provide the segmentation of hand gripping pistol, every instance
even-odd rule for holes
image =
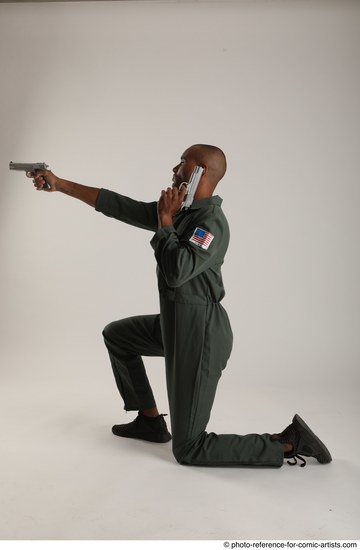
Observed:
[[[48,165],[44,163],[18,163],[10,162],[9,165],[9,169],[12,170],[28,172],[35,172],[38,170],[46,170],[48,169]],[[49,189],[52,187],[46,182],[45,181],[44,188],[45,189]]]

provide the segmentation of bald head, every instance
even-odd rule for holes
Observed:
[[[192,146],[186,151],[195,161],[197,165],[203,166],[207,166],[207,177],[215,189],[217,184],[223,177],[226,171],[227,164],[225,155],[221,149],[213,145],[197,144]]]
[[[217,185],[224,175],[226,171],[226,158],[222,150],[215,146],[202,144],[197,144],[188,148],[181,157],[181,161],[173,169],[173,187],[180,189],[183,182],[188,182],[195,167],[200,166],[204,169],[195,194],[195,199],[199,199],[212,196]]]

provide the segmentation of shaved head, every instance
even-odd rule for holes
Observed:
[[[190,147],[187,152],[196,162],[197,165],[206,165],[209,171],[208,176],[215,188],[217,184],[223,177],[226,171],[227,164],[225,155],[221,149],[213,145],[201,144],[197,144]]]
[[[203,170],[200,181],[196,190],[195,199],[199,199],[212,196],[213,193],[218,183],[224,176],[227,167],[226,158],[222,150],[218,147],[212,145],[202,144],[195,144],[190,147],[182,154],[180,162],[173,168],[173,187],[180,189],[182,184],[189,181],[192,173],[196,166],[201,166]]]

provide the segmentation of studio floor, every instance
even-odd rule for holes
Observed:
[[[23,377],[18,369],[8,370],[1,383],[1,492],[0,540],[187,540],[314,539],[319,540],[358,539],[360,510],[358,494],[360,477],[358,432],[359,404],[357,392],[346,387],[315,388],[310,392],[298,386],[294,395],[281,388],[233,387],[225,382],[220,388],[208,431],[243,433],[277,431],[289,423],[294,412],[299,412],[324,441],[332,452],[333,462],[325,467],[309,458],[306,468],[285,465],[279,469],[185,467],[178,465],[173,458],[170,444],[155,444],[117,438],[111,434],[111,424],[130,421],[133,413],[125,413],[113,387],[110,375],[96,377],[96,368],[90,365],[87,378],[79,369],[64,378],[61,372],[61,357],[50,372],[35,366],[30,377],[29,364],[24,361]],[[162,411],[166,412],[166,398],[163,377],[160,372],[152,375],[160,397]],[[11,357],[6,364],[11,367]]]

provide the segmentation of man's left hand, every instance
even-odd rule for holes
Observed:
[[[176,187],[168,188],[162,191],[157,207],[158,215],[159,227],[163,227],[167,225],[172,225],[174,216],[178,212],[185,197],[186,193],[186,187],[185,185],[181,188],[180,192]]]

